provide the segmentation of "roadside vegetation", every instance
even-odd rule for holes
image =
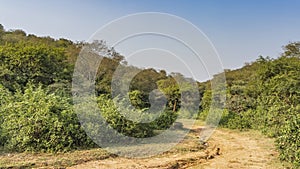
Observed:
[[[296,168],[299,167],[300,161],[300,105],[300,43],[291,43],[284,47],[284,53],[279,58],[275,59],[260,56],[255,62],[247,64],[239,70],[226,70],[227,88],[227,92],[226,109],[224,110],[220,125],[227,128],[244,130],[253,129],[261,131],[267,136],[276,138],[276,146],[280,154],[280,160],[287,161],[293,163]],[[204,96],[202,99],[202,111],[199,118],[206,119],[205,113],[209,108],[208,104],[211,98],[210,94],[209,83],[205,83],[206,87],[204,91]]]
[[[0,150],[4,153],[28,152],[49,153],[59,153],[85,149],[99,148],[85,133],[73,108],[71,88],[74,65],[81,50],[86,42],[75,42],[65,39],[54,39],[50,37],[39,37],[27,34],[21,30],[6,30],[0,24]],[[104,56],[96,75],[95,87],[98,105],[107,121],[114,129],[128,136],[143,138],[155,135],[157,130],[163,130],[170,127],[177,117],[194,118],[205,120],[209,111],[212,98],[210,82],[197,82],[199,91],[198,92],[200,100],[196,100],[191,97],[182,99],[181,94],[185,92],[192,92],[187,83],[184,88],[180,88],[175,79],[188,79],[179,73],[168,73],[164,70],[142,69],[128,65],[124,57],[106,45],[104,41],[95,41],[94,44],[103,47]],[[280,153],[280,159],[293,164],[295,168],[299,167],[300,159],[300,42],[294,42],[285,46],[284,51],[280,57],[275,59],[261,56],[254,62],[245,64],[242,68],[235,70],[226,70],[226,107],[221,118],[220,125],[227,128],[244,130],[253,129],[258,130],[270,137],[275,138],[277,148]],[[152,123],[142,124],[127,120],[118,110],[114,103],[114,99],[119,99],[111,94],[111,81],[117,68],[122,69],[124,74],[138,70],[140,72],[132,80],[128,94],[132,106],[141,112],[145,111],[151,108],[149,97],[155,89],[160,89],[166,97],[165,108],[159,118]],[[183,102],[194,104],[199,104],[199,111],[189,110],[179,111]],[[163,99],[161,95],[153,93],[156,100]],[[213,96],[215,100],[217,96]]]

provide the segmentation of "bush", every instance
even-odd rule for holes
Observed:
[[[178,114],[172,111],[168,110],[164,112],[159,116],[159,117],[152,122],[150,124],[156,128],[154,129],[161,130],[162,130],[170,128],[175,121],[178,115]]]
[[[98,107],[99,105],[100,112],[95,111],[91,111],[88,105],[82,105],[87,108],[82,109],[83,111],[83,115],[81,119],[84,123],[83,125],[88,129],[90,136],[95,139],[101,143],[113,143],[115,139],[117,142],[122,138],[117,135],[121,134],[127,136],[137,138],[142,138],[151,137],[155,135],[153,130],[163,130],[171,127],[178,115],[172,111],[166,111],[162,113],[157,117],[153,114],[144,112],[144,110],[132,109],[132,107],[128,106],[121,100],[119,100],[117,106],[115,103],[109,96],[105,95],[100,95],[97,99]],[[141,122],[141,119],[146,119],[150,121],[145,122]],[[113,132],[110,128],[114,129]]]
[[[6,105],[2,105],[1,111],[6,113],[3,115],[3,122],[1,126],[3,131],[2,133],[5,139],[4,148],[8,150],[21,152],[26,151],[36,151],[51,152],[64,151],[74,149],[81,147],[93,146],[93,144],[87,137],[81,128],[76,115],[73,111],[68,98],[58,96],[54,94],[50,94],[40,87],[36,87],[32,85],[26,87],[25,92],[17,91],[12,99]]]
[[[121,104],[118,104],[118,106],[123,106],[125,107],[120,107],[118,108],[115,104],[115,102],[106,95],[100,95],[97,99],[98,105],[100,109],[102,117],[104,118],[109,125],[119,133],[123,134],[127,136],[139,138],[150,137],[154,135],[153,132],[153,128],[150,124],[146,123],[144,124],[137,121],[134,121],[130,120],[126,117],[124,115],[129,116],[133,115],[137,117],[135,118],[143,118],[142,116],[143,110],[139,110],[135,109],[135,110],[125,106],[126,104],[123,105],[121,100]],[[105,139],[105,133],[102,137]],[[100,126],[98,127],[101,127],[101,123]],[[122,113],[119,112],[122,111]],[[97,115],[94,116],[97,117]]]
[[[293,114],[285,123],[281,128],[279,132],[279,136],[276,141],[276,144],[280,152],[280,159],[283,160],[288,161],[294,164],[295,166],[300,167],[300,118],[299,109],[300,111],[300,106],[298,106],[297,110],[293,112],[295,113],[289,112]]]
[[[6,137],[5,135],[1,124],[3,124],[4,120],[4,118],[3,118],[6,113],[4,110],[4,106],[6,106],[10,101],[11,103],[12,98],[12,94],[4,87],[1,84],[0,87],[0,118],[1,116],[0,121],[0,147],[3,147],[5,142],[6,142]]]
[[[243,112],[239,114],[230,113],[231,118],[229,119],[226,125],[227,127],[232,129],[247,130],[252,128],[252,121],[255,121],[252,118],[251,113],[253,113],[253,111],[249,110],[245,112]]]

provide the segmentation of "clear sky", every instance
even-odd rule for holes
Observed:
[[[244,63],[253,61],[260,55],[274,57],[278,57],[282,50],[282,46],[290,42],[296,41],[300,41],[300,1],[298,0],[234,0],[148,0],[108,0],[104,1],[88,0],[53,0],[49,1],[29,0],[24,1],[10,0],[0,0],[0,22],[7,30],[12,29],[22,29],[29,33],[35,34],[39,36],[50,36],[56,38],[62,37],[76,41],[86,40],[103,25],[122,16],[139,12],[161,12],[173,14],[183,18],[191,22],[204,32],[212,42],[216,48],[221,58],[224,68],[234,69],[243,66]]]

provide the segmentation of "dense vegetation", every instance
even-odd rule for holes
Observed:
[[[66,39],[60,39],[56,40],[49,37],[38,37],[34,35],[28,35],[22,30],[5,31],[2,25],[0,25],[0,144],[0,150],[11,151],[45,151],[49,152],[66,151],[81,148],[90,148],[96,146],[86,134],[80,124],[77,116],[74,112],[71,96],[71,86],[73,71],[76,59],[85,43],[81,42],[75,43]],[[117,131],[131,137],[149,137],[156,135],[154,131],[169,128],[178,115],[187,118],[195,117],[195,109],[180,111],[183,103],[199,104],[198,118],[206,119],[211,104],[212,96],[210,81],[198,83],[198,89],[197,93],[201,99],[197,100],[193,99],[192,94],[182,100],[182,93],[193,92],[189,85],[178,84],[178,79],[187,79],[177,72],[169,75],[163,70],[159,71],[152,69],[140,69],[126,64],[124,57],[117,53],[114,49],[107,47],[103,41],[95,41],[94,45],[101,46],[105,56],[100,64],[96,77],[95,87],[98,105],[107,121]],[[260,57],[255,61],[237,70],[226,70],[227,87],[226,96],[226,107],[220,122],[221,126],[243,130],[252,129],[260,130],[267,135],[276,138],[276,144],[282,160],[290,162],[299,167],[300,161],[300,52],[300,43],[296,42],[284,46],[284,53],[278,59],[272,59],[268,57]],[[113,101],[119,98],[114,96],[111,86],[111,82],[117,69],[121,70],[122,75],[132,76],[132,72],[139,72],[132,80],[127,94],[130,99],[130,103],[140,114],[152,108],[150,103],[153,96],[158,103],[164,103],[163,113],[153,122],[143,124],[128,120],[119,112]],[[122,100],[119,102],[125,105],[124,111],[130,112],[133,107],[128,107],[128,101]],[[119,93],[127,90],[121,87]]]
[[[1,120],[0,131],[0,149],[7,151],[42,151],[51,152],[64,151],[81,148],[87,148],[96,146],[83,129],[76,114],[73,109],[71,88],[74,65],[81,49],[88,44],[80,42],[76,43],[65,39],[60,39],[56,40],[49,37],[38,37],[34,35],[27,35],[23,30],[17,30],[5,31],[1,24],[0,29],[0,88],[1,92],[0,113]],[[177,117],[181,102],[178,85],[173,77],[181,78],[185,78],[181,75],[175,73],[170,76],[163,70],[159,71],[152,69],[140,69],[126,64],[124,57],[119,54],[112,48],[107,47],[104,41],[95,41],[89,46],[94,46],[102,49],[103,58],[96,75],[95,83],[95,87],[98,105],[101,110],[102,115],[110,126],[125,135],[133,137],[149,137],[155,135],[154,130],[162,130],[170,127]],[[113,101],[122,97],[118,96],[113,96],[111,89],[111,82],[117,68],[122,70],[120,75],[131,76],[132,72],[140,72],[133,79],[129,87],[128,95],[130,99],[130,104],[121,99],[120,102],[125,104],[121,114]],[[165,103],[159,107],[164,107],[163,112],[152,122],[148,124],[134,122],[125,118],[124,114],[135,112],[141,114],[151,108],[150,100],[153,96],[158,103]],[[191,113],[185,112],[185,117],[192,117]],[[100,139],[106,139],[107,137],[104,132]],[[117,88],[122,92],[127,89],[123,88]],[[92,111],[89,115],[97,117]],[[103,127],[104,124],[99,123],[99,128]],[[127,105],[131,105],[136,109],[134,110]],[[148,117],[157,117],[151,114]],[[165,93],[157,92],[159,89]],[[159,111],[152,108],[154,112]]]
[[[280,58],[275,59],[260,57],[254,62],[246,65],[240,69],[231,71],[229,70],[226,71],[227,85],[227,93],[226,108],[221,119],[220,124],[226,127],[243,130],[252,129],[260,130],[268,136],[276,138],[276,145],[280,153],[280,159],[288,161],[299,167],[300,161],[300,86],[300,43],[291,43],[284,47],[285,51]],[[206,96],[210,95],[209,85],[205,90],[202,102],[202,111],[199,118],[205,118],[205,112],[209,108],[207,103],[211,98]]]

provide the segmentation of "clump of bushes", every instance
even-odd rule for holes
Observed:
[[[240,69],[226,72],[227,81],[226,104],[225,109],[219,123],[222,126],[234,129],[244,130],[253,129],[259,130],[266,135],[275,138],[277,147],[280,153],[280,159],[294,164],[298,168],[300,163],[300,118],[299,114],[300,110],[300,57],[299,55],[300,47],[299,43],[292,43],[286,46],[286,51],[282,56],[277,59],[273,59],[261,57],[254,63],[247,65]],[[212,101],[211,90],[208,86],[204,92],[201,102],[201,111],[198,117],[203,120],[210,120],[208,114]]]
[[[297,106],[295,112],[293,112],[297,114],[292,114],[279,131],[279,136],[276,141],[276,144],[279,150],[280,154],[280,159],[283,160],[288,161],[294,164],[295,166],[300,167],[300,147],[299,149],[300,142],[299,137],[300,139],[300,113],[299,115],[300,110],[300,106]]]
[[[82,119],[85,123],[83,125],[92,132],[87,135],[80,123],[76,113],[73,109],[73,105],[69,97],[60,95],[50,91],[40,86],[29,84],[23,89],[25,91],[17,90],[14,94],[0,85],[0,96],[1,100],[0,111],[1,120],[0,129],[0,146],[7,151],[13,151],[22,152],[26,151],[37,152],[51,152],[66,151],[83,148],[88,148],[98,146],[88,137],[90,136],[97,139],[97,141],[108,142],[112,143],[116,140],[110,137],[112,133],[106,132],[103,128],[110,126],[114,131],[130,137],[141,138],[154,136],[154,130],[161,130],[169,128],[176,119],[177,114],[171,111],[167,111],[163,113],[156,119],[149,123],[141,123],[129,120],[120,113],[120,111],[126,111],[122,113],[143,113],[141,109],[136,112],[131,112],[131,110],[126,108],[119,110],[112,99],[106,95],[101,95],[97,97],[97,101],[100,112],[87,110],[84,115],[86,119]],[[106,122],[98,120],[100,114]]]
[[[59,96],[44,89],[41,86],[37,87],[33,85],[28,85],[23,92],[18,90],[14,95],[2,87],[0,87],[1,93],[1,102],[0,113],[1,117],[0,134],[1,146],[8,151],[15,151],[19,152],[28,151],[35,151],[50,152],[65,151],[78,148],[95,146],[93,142],[88,138],[78,122],[77,116],[74,112],[69,98]]]

